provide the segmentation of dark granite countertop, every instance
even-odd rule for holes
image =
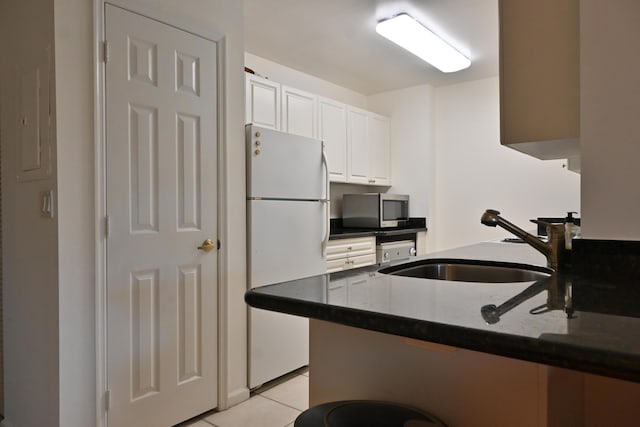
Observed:
[[[590,274],[556,274],[541,282],[506,283],[470,283],[423,279],[382,274],[378,265],[360,269],[316,276],[252,289],[246,293],[245,300],[252,306],[401,336],[618,378],[640,382],[640,290],[635,281]],[[486,259],[544,265],[543,257],[525,244],[488,242],[419,258]],[[490,325],[481,315],[481,307],[492,304],[499,306],[509,300],[517,302],[516,306],[501,315],[499,321]]]
[[[400,227],[376,229],[366,228],[342,228],[342,218],[337,218],[331,219],[330,234],[330,240],[350,238],[374,236],[378,237],[393,236],[415,233],[423,231],[427,231],[426,222],[426,218],[422,217],[423,218],[410,218],[408,224]]]

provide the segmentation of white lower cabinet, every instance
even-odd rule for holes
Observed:
[[[427,252],[427,245],[426,241],[427,235],[427,231],[420,231],[416,233],[416,255],[421,256],[421,255],[425,255]]]
[[[342,305],[348,303],[348,279],[344,278],[346,279],[340,280],[333,280],[329,283],[327,299],[329,303],[336,305]]]
[[[331,280],[327,294],[327,303],[334,305],[341,305],[348,304],[351,300],[360,301],[370,301],[379,307],[379,304],[384,301],[384,295],[372,291],[369,285],[371,279],[359,277],[357,278],[347,278],[340,280]],[[379,289],[384,292],[386,288],[382,285]]]
[[[351,238],[346,239],[330,240],[327,246],[326,261],[327,272],[329,273],[351,269],[376,264],[376,241],[374,236],[367,237]]]

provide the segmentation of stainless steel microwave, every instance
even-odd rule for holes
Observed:
[[[381,228],[396,227],[404,225],[409,221],[409,195],[404,195],[381,193],[364,193],[362,194],[347,194],[343,195],[342,204],[342,226],[348,228]]]

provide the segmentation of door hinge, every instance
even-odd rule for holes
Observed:
[[[103,61],[104,63],[108,63],[109,61],[109,43],[106,41],[104,41],[103,44]]]
[[[104,219],[104,228],[105,238],[108,238],[110,233],[110,218],[107,214]]]
[[[109,411],[111,404],[111,395],[110,390],[106,390],[104,396],[104,404],[105,412]]]

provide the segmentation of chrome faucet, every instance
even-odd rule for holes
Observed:
[[[482,215],[481,220],[482,224],[493,227],[499,226],[515,235],[546,256],[548,267],[557,271],[565,266],[565,262],[567,257],[567,252],[565,245],[564,224],[553,224],[537,220],[530,220],[533,222],[547,227],[548,241],[546,242],[535,236],[523,230],[501,217],[499,211],[489,209]]]

